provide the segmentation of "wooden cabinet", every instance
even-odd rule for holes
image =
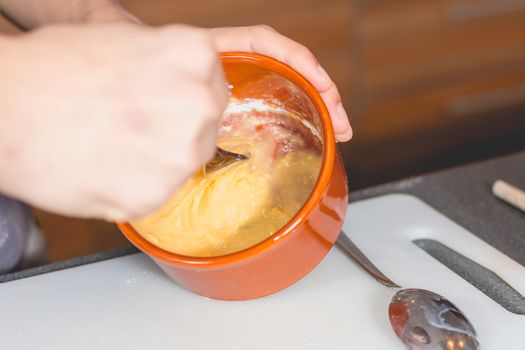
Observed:
[[[367,101],[372,102],[442,85],[467,81],[482,76],[497,74],[514,69],[523,69],[525,61],[525,9],[502,14],[498,12],[480,17],[459,17],[454,10],[460,2],[456,0],[440,1],[398,0],[363,7],[363,16],[363,88],[367,94]],[[469,1],[473,8],[468,12],[476,12],[475,7],[481,3],[498,3],[510,0]]]
[[[360,20],[353,23],[355,34],[351,48],[356,64],[352,71],[357,73],[352,80],[355,85],[351,103],[356,136],[354,142],[342,147],[349,170],[357,187],[384,181],[511,150],[525,147],[525,2],[521,0],[444,0],[440,1],[404,0],[360,1],[357,7]]]

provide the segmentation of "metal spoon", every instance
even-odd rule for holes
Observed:
[[[479,350],[479,342],[475,329],[462,312],[447,299],[435,293],[420,289],[401,289],[393,296],[389,306],[389,318],[393,329],[397,336],[405,345],[408,350]],[[388,287],[401,288],[382,273],[342,231],[337,241],[338,246],[342,249],[368,273],[377,280]]]
[[[479,344],[476,332],[472,325],[458,308],[447,299],[435,293],[426,290],[416,289],[402,289],[395,294],[389,306],[389,318],[393,329],[397,336],[406,346],[410,350],[475,350],[479,348]]]
[[[221,148],[217,146],[216,151],[213,159],[207,163],[206,162],[204,170],[206,174],[207,173],[227,166],[233,163],[241,160],[245,160],[249,158],[249,156],[228,151]]]

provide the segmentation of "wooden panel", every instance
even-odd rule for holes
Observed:
[[[476,123],[477,115],[481,113],[494,112],[525,105],[525,69],[491,79],[480,79],[464,82],[446,87],[423,91],[395,99],[370,104],[365,107],[365,118],[360,132],[367,142],[376,142],[423,132],[428,129],[447,128],[463,120],[467,120],[472,123]]]
[[[509,7],[510,11],[494,11],[484,16],[475,16],[478,1],[462,2],[451,0],[437,1],[404,0],[402,1],[387,1],[365,7],[363,27],[364,53],[364,78],[363,87],[366,97],[366,101],[371,103],[385,99],[394,98],[436,85],[446,85],[479,76],[488,75],[494,76],[525,67],[525,46],[523,42],[525,35],[525,6]],[[459,11],[455,10],[460,5],[470,4],[473,9]],[[460,14],[467,12],[473,15]],[[499,3],[493,0],[492,4]]]
[[[60,261],[80,256],[113,249],[129,246],[130,244],[114,224],[102,221],[94,220],[85,220],[63,217],[38,210],[35,213],[46,239],[51,257],[52,261]]]
[[[448,167],[525,149],[525,105],[515,107],[499,109],[476,114],[474,118],[458,118],[455,123],[443,127],[426,129],[421,131],[381,140],[370,142],[357,130],[354,142],[339,145],[344,148],[346,154],[345,161],[348,171],[351,190]]]

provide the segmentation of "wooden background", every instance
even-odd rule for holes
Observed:
[[[352,190],[391,180],[525,148],[525,2],[521,0],[369,0],[357,1],[335,0],[196,0],[189,2],[166,0],[123,0],[124,6],[151,26],[179,22],[208,27],[240,25],[267,24],[310,48],[338,85],[355,130],[355,137],[351,142],[339,145],[344,157]],[[97,221],[68,219],[36,211],[47,237],[53,259],[58,260],[122,246],[128,244],[112,225]],[[16,29],[0,21],[0,30],[16,33]]]

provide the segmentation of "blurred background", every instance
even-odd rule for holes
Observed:
[[[267,24],[311,49],[339,87],[345,106],[350,113],[355,135],[351,142],[339,145],[348,171],[351,191],[396,179],[525,149],[525,0],[281,0],[199,0],[185,1],[163,0],[123,0],[125,7],[148,24],[159,25],[176,22],[206,27]],[[47,239],[52,260],[56,261],[129,245],[113,225],[99,221],[64,218],[36,210],[37,215]],[[17,33],[15,28],[0,17],[0,32]]]

